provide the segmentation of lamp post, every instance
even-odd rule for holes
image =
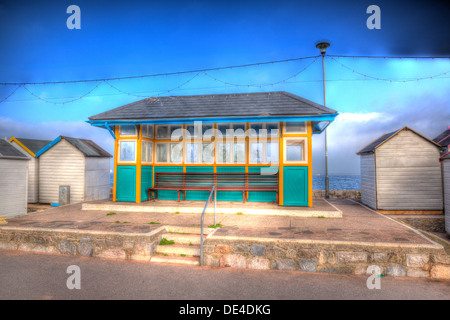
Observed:
[[[324,104],[325,108],[326,106],[326,92],[325,71],[325,56],[327,48],[330,46],[330,42],[322,41],[316,44],[316,48],[319,49],[322,56],[323,79]],[[328,161],[327,140],[327,130],[325,127],[325,198],[328,199],[329,197],[329,186],[328,165]]]

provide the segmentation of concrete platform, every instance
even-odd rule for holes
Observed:
[[[216,217],[219,228],[208,228],[214,222],[214,215],[207,214],[204,221],[205,233],[204,264],[210,266],[261,269],[295,270],[309,272],[364,274],[370,265],[377,264],[384,274],[394,276],[424,277],[436,279],[450,279],[450,255],[446,254],[443,246],[431,240],[416,230],[370,209],[352,200],[330,200],[330,203],[323,201],[323,206],[334,208],[342,213],[342,218],[302,217],[291,215],[266,215],[219,213]],[[17,250],[46,253],[80,255],[111,259],[134,260],[150,262],[158,255],[159,241],[169,233],[199,233],[201,211],[194,213],[180,213],[179,206],[175,212],[145,212],[113,210],[86,210],[85,204],[74,204],[31,213],[8,220],[8,224],[0,227],[0,249]],[[170,253],[179,259],[186,254]],[[314,212],[318,208],[306,208]]]
[[[216,213],[227,214],[252,215],[288,216],[303,217],[313,217],[342,218],[342,211],[337,208],[324,199],[316,199],[312,207],[294,207],[280,206],[274,203],[250,202],[243,203],[243,202],[220,201],[216,202]],[[191,201],[153,200],[140,203],[124,202],[115,202],[106,200],[104,201],[96,201],[86,202],[82,204],[82,210],[124,211],[128,212],[175,213],[200,213],[204,210],[205,201]],[[211,201],[205,213],[211,214],[214,213],[214,205]]]

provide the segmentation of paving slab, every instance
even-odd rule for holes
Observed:
[[[244,237],[316,240],[405,244],[432,244],[434,243],[414,230],[394,220],[377,213],[352,200],[335,199],[327,202],[314,201],[320,206],[331,206],[342,212],[342,219],[311,217],[307,218],[295,216],[228,214],[216,214],[216,222],[221,224],[222,228],[217,230],[214,236],[231,237]],[[82,210],[82,203],[52,208],[9,219],[7,226],[38,228],[90,230],[143,233],[148,232],[164,225],[195,226],[200,226],[201,213],[124,212],[111,212],[100,210]],[[205,214],[204,221],[204,227],[214,224],[214,214]],[[267,204],[252,203],[256,206],[267,206]]]

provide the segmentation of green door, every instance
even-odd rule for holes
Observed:
[[[290,206],[308,206],[308,167],[303,166],[295,167],[290,167],[283,167],[283,205]]]
[[[117,166],[116,194],[117,201],[125,201],[136,202],[136,166]]]

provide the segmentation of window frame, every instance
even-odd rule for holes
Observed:
[[[233,164],[247,164],[247,144],[245,140],[236,140],[232,141],[228,140],[225,140],[221,141],[216,141],[215,148],[215,156],[216,164],[224,164],[228,165]],[[244,160],[241,162],[235,162],[234,159],[234,148],[235,144],[239,144],[243,144],[244,148]],[[219,144],[226,144],[230,145],[230,154],[227,158],[227,161],[224,162],[219,160]]]
[[[138,135],[138,126],[136,125],[119,125],[119,133],[120,137],[137,137]],[[126,134],[122,133],[122,127],[126,127],[124,126],[130,127],[134,127],[134,134]]]
[[[283,124],[283,135],[290,135],[307,134],[308,132],[308,122],[306,121],[284,121]],[[293,131],[289,132],[288,133],[286,123],[289,122],[300,122],[304,123],[304,131]]]
[[[283,139],[283,163],[288,164],[307,164],[308,162],[308,141],[307,137],[289,137]],[[289,141],[302,141],[303,145],[302,156],[303,154],[303,160],[297,161],[299,160],[292,161],[291,159],[290,161],[286,159],[287,153],[287,142]]]
[[[136,164],[137,162],[137,145],[138,139],[119,139],[118,144],[118,152],[117,163],[120,164]],[[121,160],[121,154],[122,156],[121,147],[122,142],[130,143],[134,143],[134,149],[135,147],[134,154],[134,160]]]
[[[143,124],[142,127],[142,137],[145,138],[150,139],[154,139],[154,125],[152,124]],[[151,132],[150,136],[149,133],[149,132]],[[151,129],[151,130],[148,129],[152,128]],[[144,130],[145,129],[147,130]]]
[[[153,141],[143,140],[141,142],[141,163],[148,164],[152,164],[153,162]],[[144,144],[150,145],[151,147],[151,151],[152,151],[150,155],[150,160],[144,161],[142,158],[142,156],[144,148]],[[147,155],[148,155],[147,151],[146,154]],[[148,149],[148,146],[147,147]]]

